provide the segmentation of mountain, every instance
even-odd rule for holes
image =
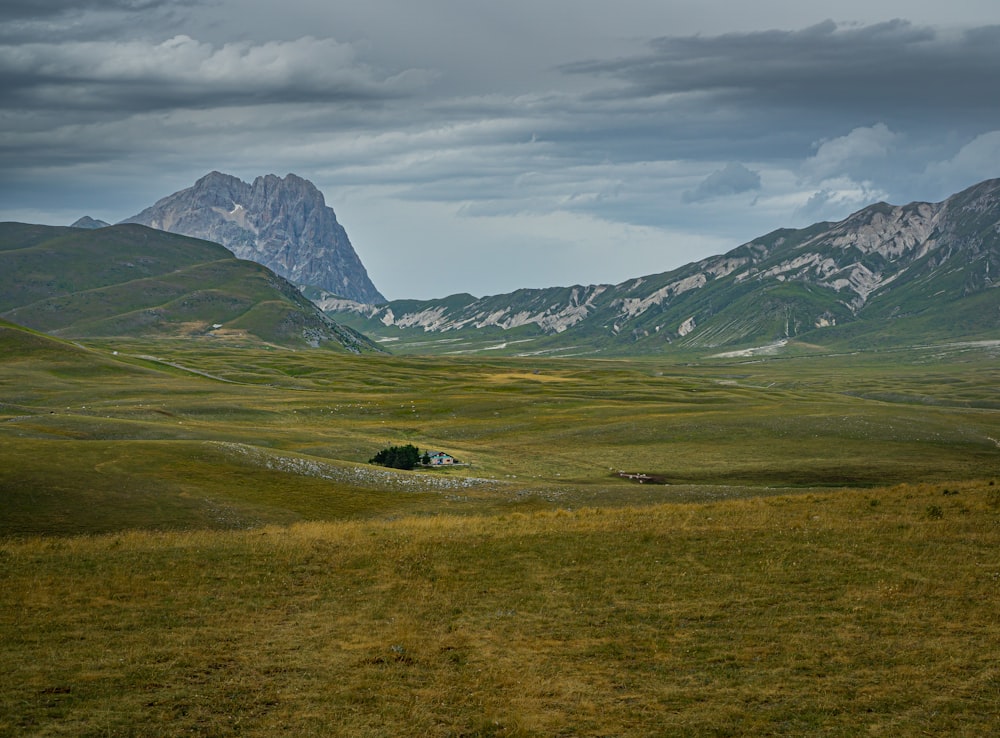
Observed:
[[[701,351],[779,343],[794,338],[818,343],[840,341],[871,345],[959,337],[997,338],[1000,327],[1000,293],[995,289],[1000,271],[1000,180],[988,180],[938,203],[874,204],[837,223],[822,222],[803,229],[780,229],[716,256],[661,274],[645,276],[617,284],[527,290],[479,299],[467,294],[426,301],[394,301],[381,306],[360,305],[327,294],[313,297],[331,315],[393,348],[393,352],[471,352],[489,350],[504,353],[566,354],[571,353],[639,354],[688,349]]]
[[[79,228],[94,229],[107,227],[111,225],[111,224],[99,219],[95,219],[89,216],[83,216],[73,223],[70,227]]]
[[[257,177],[251,185],[233,176],[214,171],[200,179],[191,187],[168,196],[122,223],[137,223],[162,230],[221,243],[239,258],[258,262],[297,285],[311,285],[358,302],[378,304],[386,301],[372,282],[332,209],[326,205],[323,195],[312,183],[293,174],[280,178],[273,174]]]
[[[250,340],[294,347],[321,346],[352,351],[377,350],[366,338],[326,317],[292,285],[261,265],[238,259],[218,244],[130,224],[95,229],[0,223],[0,317],[23,326],[64,337],[129,336],[202,336],[216,340]]]

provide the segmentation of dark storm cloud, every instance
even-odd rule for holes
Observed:
[[[158,8],[167,8],[179,5],[192,5],[194,0],[187,2],[183,0],[5,0],[0,6],[0,21],[44,19],[71,13],[75,14],[87,11],[101,11],[124,12],[142,11]]]
[[[568,74],[605,76],[625,82],[624,87],[603,93],[622,98],[647,98],[664,95],[700,94],[705,105],[720,103],[773,110],[796,109],[821,113],[865,110],[878,121],[918,112],[924,117],[954,116],[956,112],[994,118],[1000,110],[1000,96],[997,92],[1000,63],[1000,26],[985,26],[952,35],[899,20],[862,27],[841,26],[829,21],[798,31],[774,31],[707,36],[665,37],[651,41],[645,54],[611,60],[586,61],[561,67]]]
[[[386,77],[356,60],[352,46],[327,39],[306,38],[262,43],[237,42],[216,46],[181,35],[158,43],[143,41],[82,41],[55,43],[0,44],[0,92],[9,110],[62,110],[127,112],[304,102],[361,102],[398,97],[424,81],[424,73],[413,71]]]

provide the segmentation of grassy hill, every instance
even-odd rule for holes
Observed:
[[[153,336],[204,337],[216,340],[238,340],[304,347],[321,345],[342,350],[374,350],[372,344],[358,334],[327,319],[293,287],[260,265],[236,259],[220,245],[130,224],[92,230],[1,223],[0,228],[0,316],[27,326],[61,336]]]

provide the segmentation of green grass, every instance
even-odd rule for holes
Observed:
[[[786,358],[667,361],[353,356],[171,340],[67,342],[0,324],[0,736],[204,736],[901,735],[987,736],[1000,730],[1000,675],[994,659],[1000,579],[1000,425],[995,344],[958,344],[836,355],[799,343]],[[366,465],[374,451],[401,442],[451,453],[470,465],[446,470],[397,472]],[[618,477],[618,470],[647,473],[670,484],[641,484]]]
[[[708,360],[682,365],[658,361],[612,361],[346,356],[326,352],[218,347],[178,340],[74,345],[9,327],[0,331],[4,356],[0,380],[0,487],[6,515],[0,518],[0,534],[79,533],[127,528],[243,527],[250,525],[443,511],[476,514],[524,505],[529,507],[631,504],[679,499],[708,499],[796,490],[951,481],[1000,475],[994,346],[958,345],[854,355],[823,355],[803,345],[795,357],[765,360]],[[453,454],[471,467],[371,477],[366,462],[378,448],[405,443]],[[617,470],[654,475],[671,484],[641,486],[616,477]]]

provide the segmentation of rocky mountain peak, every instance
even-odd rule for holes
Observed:
[[[96,229],[103,228],[111,225],[103,220],[95,219],[89,216],[82,216],[70,226],[75,228]]]
[[[255,177],[253,184],[214,170],[202,177],[191,187],[168,196],[125,222],[139,223],[162,230],[221,243],[238,257],[261,263],[296,284],[314,286],[355,301],[376,304],[386,301],[373,284],[331,207],[327,206],[323,194],[309,181],[292,173],[283,178],[272,174]]]

